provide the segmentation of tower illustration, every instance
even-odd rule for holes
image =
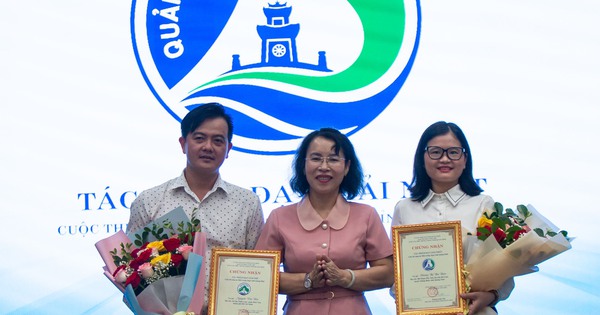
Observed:
[[[268,6],[263,8],[263,12],[266,18],[266,25],[257,25],[257,32],[261,40],[261,61],[255,64],[241,65],[240,56],[237,54],[233,55],[232,68],[230,72],[245,69],[263,67],[289,67],[300,68],[318,71],[331,72],[327,67],[325,51],[318,51],[318,61],[317,65],[299,62],[296,43],[296,38],[300,30],[300,24],[291,24],[289,18],[292,12],[292,7],[287,5],[287,3],[280,4],[278,0],[275,4],[268,3]]]

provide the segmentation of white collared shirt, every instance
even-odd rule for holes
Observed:
[[[461,190],[460,186],[456,185],[445,193],[437,194],[430,190],[429,194],[423,201],[419,202],[408,198],[400,201],[396,204],[391,225],[414,224],[450,221],[461,221],[463,239],[469,233],[475,234],[478,220],[485,209],[493,209],[494,201],[490,196],[481,194],[477,196],[470,196]]]

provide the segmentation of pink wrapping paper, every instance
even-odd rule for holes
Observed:
[[[180,296],[184,276],[178,276],[165,278],[153,283],[137,296],[135,297],[142,310],[133,309],[134,313],[139,314],[151,314],[170,315],[178,311],[177,306],[180,299],[186,299],[184,302],[189,304],[186,310],[200,315],[204,302],[205,280],[205,267],[201,265],[193,294],[184,297]],[[108,253],[116,248],[120,250],[121,243],[131,243],[131,241],[123,231],[119,231],[113,235],[98,242],[95,245],[101,257],[105,264],[103,268],[105,276],[122,292],[125,292],[125,288],[122,284],[117,282],[112,274],[117,268],[113,261],[112,255]],[[195,233],[194,244],[192,252],[201,256],[205,256],[206,246],[206,233],[200,232]]]

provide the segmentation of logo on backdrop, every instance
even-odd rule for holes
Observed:
[[[357,0],[339,1],[305,0],[271,1],[200,0],[189,2],[178,0],[134,0],[132,5],[131,28],[135,56],[145,80],[157,99],[175,119],[181,120],[187,112],[200,104],[215,101],[224,104],[234,120],[234,150],[256,154],[281,155],[293,153],[304,136],[311,131],[325,126],[337,128],[350,135],[365,127],[390,104],[406,80],[416,57],[420,34],[420,0]]]

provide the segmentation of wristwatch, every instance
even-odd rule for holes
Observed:
[[[312,287],[312,282],[309,276],[309,273],[306,273],[304,280],[304,287],[307,289],[311,289]]]

